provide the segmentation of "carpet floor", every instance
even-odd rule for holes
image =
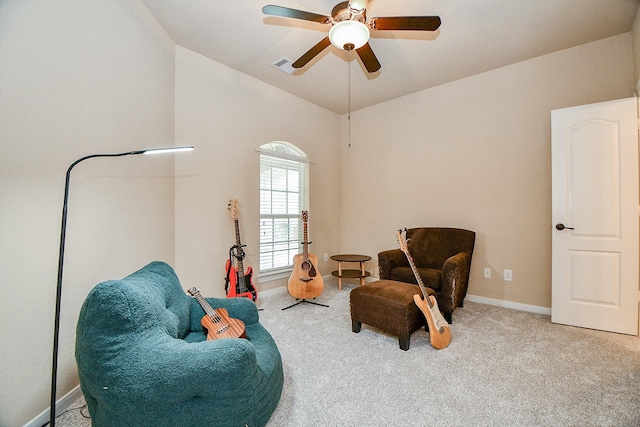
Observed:
[[[273,293],[259,301],[261,323],[271,332],[282,354],[285,373],[284,390],[279,404],[267,427],[344,426],[591,426],[640,427],[640,338],[636,337],[553,324],[548,316],[470,302],[453,312],[452,343],[445,349],[439,351],[431,347],[428,333],[421,328],[411,336],[410,350],[399,350],[397,338],[365,325],[359,334],[352,333],[349,309],[349,292],[358,285],[346,283],[339,291],[336,280],[327,279],[324,291],[315,301],[330,307],[302,304],[283,311],[283,308],[296,302],[287,292]],[[84,427],[91,424],[77,409],[60,416],[57,426]],[[73,406],[83,406],[80,398]]]

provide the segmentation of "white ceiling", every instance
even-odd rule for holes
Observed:
[[[368,75],[355,52],[347,53],[330,46],[307,65],[292,76],[269,65],[284,57],[294,61],[327,35],[329,25],[264,15],[261,10],[264,5],[271,4],[327,15],[340,0],[145,0],[147,6],[177,44],[337,113],[345,113],[348,109],[348,72],[351,76],[351,110],[355,110],[428,88],[545,54],[631,31],[640,0],[369,0],[366,17],[438,15],[443,23],[437,32],[372,31],[370,45],[382,66],[381,71]]]

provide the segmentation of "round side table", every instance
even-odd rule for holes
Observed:
[[[332,272],[332,275],[338,278],[339,289],[342,290],[342,278],[360,278],[360,285],[364,285],[366,277],[370,276],[370,272],[365,271],[365,262],[371,260],[371,257],[366,255],[350,254],[340,254],[329,257],[333,260],[338,262],[338,270]],[[343,269],[342,262],[356,263],[356,262],[360,264],[360,270],[352,269]]]

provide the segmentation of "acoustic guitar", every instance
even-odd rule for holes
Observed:
[[[426,318],[429,330],[431,345],[438,350],[445,348],[451,343],[451,334],[450,327],[448,323],[441,313],[438,306],[437,301],[434,296],[429,294],[418,272],[412,257],[408,249],[407,242],[400,229],[397,234],[400,248],[405,254],[422,292],[424,299],[418,294],[414,294],[414,301]]]
[[[252,282],[252,278],[253,272],[252,267],[248,267],[245,273],[243,262],[245,255],[240,237],[239,224],[239,220],[238,199],[229,200],[228,208],[231,217],[234,221],[235,226],[236,244],[230,251],[230,258],[226,263],[226,270],[227,274],[225,280],[225,288],[227,297],[231,298],[238,297],[245,297],[250,299],[256,301],[258,297],[258,293],[256,288]],[[233,266],[232,258],[236,258],[237,268]]]
[[[223,338],[246,338],[245,324],[240,320],[229,317],[227,310],[222,308],[214,310],[206,300],[202,297],[198,288],[194,287],[187,292],[197,300],[205,312],[205,316],[202,316],[201,323],[207,332],[207,340],[213,340]]]
[[[316,255],[308,253],[308,245],[312,243],[308,241],[308,230],[307,226],[308,220],[308,212],[303,210],[301,214],[303,223],[304,239],[302,243],[303,247],[303,253],[295,255],[293,259],[293,271],[288,282],[288,292],[295,298],[301,299],[314,298],[321,294],[323,290],[324,284],[322,277],[317,271],[315,266],[318,265],[318,259]]]

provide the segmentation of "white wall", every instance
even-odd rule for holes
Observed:
[[[336,253],[339,249],[339,194],[340,190],[339,167],[339,116],[281,90],[238,72],[191,51],[178,47],[176,53],[176,143],[197,146],[197,156],[176,158],[176,268],[184,286],[197,286],[208,296],[224,296],[225,263],[229,256],[229,248],[235,244],[235,227],[227,209],[228,199],[239,199],[239,224],[242,243],[247,245],[244,268],[251,266],[259,274],[259,154],[255,151],[260,145],[273,140],[287,141],[301,148],[314,163],[310,165],[309,239],[313,242],[309,250],[319,255],[321,274],[330,274],[334,264],[322,261],[322,253]],[[287,279],[257,284],[257,276],[255,282],[261,291],[286,284]]]
[[[143,148],[173,145],[174,45],[140,0],[81,1],[7,0],[0,2],[0,261],[1,274],[0,323],[0,426],[20,426],[49,407],[52,342],[58,251],[65,169],[75,160],[90,153],[127,151]],[[92,159],[78,165],[72,173],[63,293],[58,388],[60,397],[78,384],[74,355],[75,326],[81,302],[92,287],[101,280],[122,277],[156,258],[174,262],[173,157],[131,156],[114,159]]]
[[[377,252],[397,246],[395,231],[402,227],[433,226],[451,226],[474,230],[477,234],[469,292],[475,295],[550,308],[551,292],[551,231],[550,111],[554,109],[632,96],[633,78],[631,33],[618,36],[533,59],[420,92],[352,113],[352,149],[341,144],[341,252],[365,252],[377,259]],[[503,282],[502,269],[513,269],[513,282]],[[492,279],[483,279],[482,267],[492,267]]]

